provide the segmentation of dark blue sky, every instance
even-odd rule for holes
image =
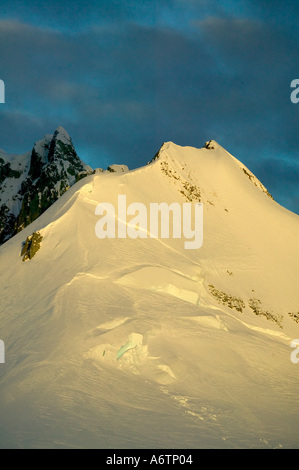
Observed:
[[[293,104],[290,99],[292,79],[299,78],[299,3],[294,1],[231,0],[227,1],[201,0],[115,0],[70,1],[2,0],[0,12],[0,77],[6,84],[6,103],[0,105],[0,147],[11,153],[22,153],[32,148],[34,142],[61,125],[70,133],[79,157],[93,167],[106,167],[112,163],[126,163],[131,169],[145,164],[156,152],[163,142],[170,140],[178,144],[200,147],[208,140],[215,139],[254,172],[278,202],[299,214],[299,149],[298,128],[299,104]]]

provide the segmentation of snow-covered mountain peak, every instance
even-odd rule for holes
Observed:
[[[58,140],[68,145],[72,143],[71,137],[70,136],[66,130],[61,126],[58,126],[53,135],[53,139]]]
[[[42,180],[47,186],[28,181],[29,195],[22,203],[23,214],[49,203],[48,209],[0,248],[0,316],[1,336],[6,348],[5,363],[0,366],[0,447],[84,447],[135,448],[262,447],[298,447],[298,364],[292,363],[293,340],[299,337],[298,284],[299,249],[299,218],[273,201],[256,186],[257,179],[246,167],[215,142],[209,140],[208,148],[182,147],[171,142],[164,143],[152,164],[129,172],[94,172],[67,190],[56,202],[46,198],[49,192],[60,191],[63,181],[54,177],[71,173],[74,169],[58,157],[43,168]],[[203,203],[203,244],[200,249],[186,250],[183,245],[190,229],[180,237],[168,236],[151,237],[151,206],[155,203],[180,207],[186,202]],[[102,203],[109,203],[116,230],[113,237],[98,238],[95,228],[101,217],[96,207]],[[140,237],[131,236],[137,223],[132,204],[137,202],[147,214],[148,224]],[[119,206],[119,195],[126,196],[127,211]]]
[[[46,164],[51,161],[55,158],[60,158],[65,151],[66,150],[74,155],[75,151],[72,142],[71,138],[66,130],[62,126],[58,126],[53,134],[47,134],[41,139],[34,143],[33,151],[32,151],[36,158],[35,157],[31,163],[30,173],[35,173],[36,167],[42,164]]]
[[[53,135],[50,145],[48,158],[51,163],[51,161],[59,159],[71,161],[74,163],[79,162],[79,158],[74,148],[73,143],[71,138],[67,132],[62,126],[58,126]]]
[[[204,148],[211,150],[213,150],[219,148],[223,148],[214,140],[210,140],[205,143]]]
[[[241,162],[214,140],[206,141],[204,146],[200,148],[188,147],[183,147],[172,142],[165,142],[161,147],[149,164],[154,164],[159,166],[162,172],[177,181],[181,180],[184,185],[188,185],[200,184],[203,191],[208,191],[208,187],[213,187],[213,192],[225,194],[233,193],[238,195],[238,197],[241,201],[247,195],[248,191],[253,196],[264,192],[271,200],[273,197],[255,175]]]
[[[35,142],[31,152],[21,155],[8,155],[4,151],[0,153],[0,244],[7,240],[12,236],[34,220],[56,200],[73,184],[79,179],[92,172],[91,168],[82,162],[76,152],[69,134],[63,127],[59,126],[53,134],[47,134],[41,139]]]

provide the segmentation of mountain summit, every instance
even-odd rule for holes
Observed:
[[[48,135],[35,143],[31,152],[17,156],[9,156],[3,152],[0,155],[0,244],[6,241],[33,221],[49,207],[71,186],[82,176],[91,173],[91,169],[81,161],[76,152],[69,134],[63,127],[59,126],[52,135]]]
[[[90,175],[76,183],[31,224],[0,247],[0,334],[5,346],[5,364],[0,364],[0,447],[45,448],[163,448],[167,449],[218,448],[298,448],[298,379],[299,365],[291,361],[295,337],[299,338],[298,268],[299,264],[299,217],[277,204],[256,177],[239,161],[213,140],[202,148],[182,147],[171,142],[165,142],[150,164],[132,171],[109,171]],[[95,228],[100,218],[97,208],[100,203],[109,204],[113,221],[136,230],[136,207],[142,206],[148,215],[152,204],[203,204],[203,245],[200,249],[186,250],[183,238],[150,237],[150,224],[144,237],[119,236],[98,239]],[[67,143],[52,136],[36,149],[42,165],[51,165]],[[117,208],[120,195],[126,198],[127,212],[120,214]],[[58,156],[59,168],[67,173],[63,159]]]

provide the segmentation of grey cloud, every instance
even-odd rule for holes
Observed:
[[[1,12],[3,16],[27,22],[33,22],[40,23],[44,26],[56,28],[62,30],[83,29],[91,23],[112,21],[121,22],[131,20],[136,20],[150,17],[154,19],[163,6],[172,6],[173,0],[145,0],[141,1],[135,0],[75,0],[65,0],[62,2],[58,0],[53,0],[45,2],[26,0],[11,0],[5,5],[1,6]]]
[[[260,21],[211,18],[199,22],[197,34],[191,35],[171,28],[140,25],[128,21],[120,27],[91,27],[89,32],[63,33],[14,22],[0,22],[0,56],[9,99],[7,105],[11,115],[1,115],[3,135],[0,146],[12,145],[11,126],[15,126],[26,150],[32,146],[32,133],[37,140],[44,133],[52,132],[58,124],[65,126],[73,137],[75,145],[92,156],[88,163],[95,167],[115,162],[126,163],[132,168],[144,164],[157,150],[164,141],[171,140],[181,145],[201,146],[209,138],[215,139],[254,171],[259,158],[263,159],[272,154],[286,153],[295,161],[299,149],[296,128],[297,107],[290,102],[290,83],[295,67],[293,57],[297,44],[292,37],[273,26],[264,27]],[[26,123],[25,113],[36,116],[38,122],[29,119]],[[277,186],[277,191],[284,193],[284,188]],[[289,184],[295,189],[295,183],[292,179]],[[32,132],[28,123],[32,123]]]

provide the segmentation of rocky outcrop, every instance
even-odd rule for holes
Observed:
[[[92,169],[82,162],[75,151],[71,138],[65,129],[59,126],[53,135],[47,135],[41,140],[35,143],[32,152],[11,158],[2,153],[0,159],[0,244],[2,244],[37,218],[55,202],[67,189],[80,179],[92,173]]]
[[[33,257],[37,252],[40,248],[40,244],[43,238],[41,234],[39,232],[35,232],[30,236],[28,236],[22,248],[21,254],[23,263],[24,261],[32,259]]]

